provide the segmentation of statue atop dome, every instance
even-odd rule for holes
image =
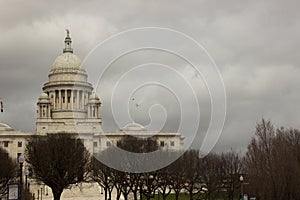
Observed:
[[[72,41],[70,36],[70,32],[69,29],[66,29],[67,35],[64,42],[65,42],[65,48],[63,49],[63,53],[73,53],[73,50],[71,46]]]
[[[69,33],[70,33],[69,29],[66,29],[67,37],[69,37]]]

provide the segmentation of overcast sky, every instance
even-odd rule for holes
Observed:
[[[42,85],[48,81],[48,75],[51,65],[56,57],[62,53],[65,28],[70,28],[73,41],[74,53],[83,59],[96,45],[114,34],[133,28],[154,26],[173,29],[187,34],[203,45],[213,58],[219,68],[225,84],[227,99],[227,113],[223,132],[215,148],[217,151],[231,149],[245,149],[255,130],[255,125],[263,117],[271,120],[277,126],[300,128],[300,65],[299,47],[300,31],[299,1],[268,0],[262,1],[257,0],[245,1],[231,0],[221,1],[216,0],[172,1],[143,1],[139,0],[121,1],[30,1],[10,1],[0,0],[0,97],[4,103],[5,112],[0,114],[0,121],[8,124],[16,130],[27,131],[35,131],[36,107],[36,102],[42,90]]]

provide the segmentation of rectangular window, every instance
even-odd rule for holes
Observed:
[[[110,141],[106,141],[106,146],[109,147],[111,146],[111,142]]]
[[[18,147],[22,147],[22,142],[19,141],[18,143]]]
[[[163,147],[164,147],[165,144],[164,141],[160,141],[160,146]]]
[[[3,145],[4,147],[8,147],[9,141],[3,141]]]
[[[98,143],[97,142],[93,142],[93,146],[96,147],[98,146]]]
[[[170,146],[175,146],[175,142],[174,141],[170,141]]]

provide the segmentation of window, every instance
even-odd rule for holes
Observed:
[[[164,147],[165,144],[164,141],[160,141],[160,146],[163,147]]]
[[[8,159],[9,155],[6,151],[4,155],[6,159],[7,157]]]
[[[106,141],[106,146],[109,147],[111,146],[111,142],[110,141]]]
[[[97,142],[93,142],[93,146],[96,147],[98,146],[98,143]]]
[[[4,147],[8,147],[9,141],[3,141],[3,143]]]
[[[21,154],[22,153],[17,153],[17,158],[19,158]]]
[[[18,143],[18,147],[22,147],[22,142],[19,141]]]
[[[175,146],[175,142],[174,141],[170,141],[170,146]]]
[[[68,103],[70,103],[70,97],[68,97]]]
[[[91,116],[95,117],[95,106],[93,106],[92,109],[93,115]]]

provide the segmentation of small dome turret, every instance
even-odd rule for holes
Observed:
[[[96,94],[97,93],[92,93],[89,97],[89,103],[94,103],[92,104],[99,103],[100,103],[100,99],[99,98]]]
[[[41,94],[39,98],[38,103],[50,103],[49,96],[45,93],[44,92],[42,93]]]
[[[13,130],[9,125],[2,123],[0,123],[0,131],[13,131]]]
[[[140,124],[134,122],[129,124],[128,124],[123,128],[120,130],[124,132],[129,132],[142,131],[146,131],[146,128]]]

